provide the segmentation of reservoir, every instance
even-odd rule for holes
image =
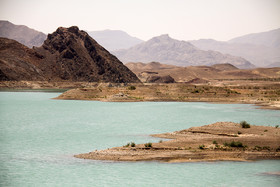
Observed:
[[[119,162],[86,160],[74,158],[73,155],[112,147],[125,145],[129,142],[141,143],[152,142],[157,142],[161,139],[150,137],[149,135],[186,129],[193,126],[200,126],[222,121],[239,122],[245,120],[251,124],[256,125],[273,126],[280,125],[280,110],[262,110],[253,105],[241,104],[220,104],[193,102],[141,102],[133,103],[63,100],[53,100],[61,93],[49,92],[0,92],[0,186],[255,186],[280,186],[280,176],[269,174],[275,172],[280,172],[280,161],[274,160],[266,160],[251,162],[209,162],[187,163],[133,162]]]

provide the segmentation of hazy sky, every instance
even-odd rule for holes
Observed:
[[[218,40],[228,40],[232,38],[246,34],[266,31],[278,28],[280,28],[280,0],[74,0],[0,0],[0,19],[9,21],[15,24],[24,25],[46,33],[50,33],[54,31],[60,26],[68,27],[76,24],[81,29],[91,31],[108,29],[125,31],[131,35],[142,39],[147,40],[155,36],[168,33],[171,37],[182,40],[188,40],[204,38],[210,38]]]

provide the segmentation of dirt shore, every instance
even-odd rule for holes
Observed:
[[[174,162],[185,162],[208,161],[222,161],[226,160],[231,161],[246,161],[264,159],[280,159],[280,128],[264,126],[257,126],[251,125],[250,128],[242,128],[240,124],[229,122],[220,122],[199,127],[194,127],[184,130],[168,133],[152,135],[152,136],[172,140],[166,141],[159,141],[158,143],[146,144],[139,144],[133,145],[133,143],[122,147],[117,147],[104,150],[98,150],[88,153],[75,155],[76,158],[100,160],[125,161],[151,161]]]
[[[153,101],[194,102],[206,102],[229,103],[239,103],[254,104],[266,109],[280,109],[280,83],[260,82],[257,84],[248,81],[246,85],[243,80],[243,85],[239,82],[222,82],[224,83],[218,82],[211,84],[186,84],[182,83],[166,84],[147,84],[121,85],[123,86],[108,84],[100,84],[94,87],[88,87],[69,90],[55,99],[84,100],[91,100],[115,102],[130,102]]]
[[[235,103],[254,104],[263,109],[267,109],[280,110],[280,81],[244,80],[211,80],[211,82],[198,84],[186,83],[158,84],[150,83],[146,84],[108,83],[86,82],[80,82],[62,81],[58,82],[44,81],[0,81],[0,90],[15,90],[19,91],[28,89],[33,90],[47,90],[52,89],[69,90],[54,99],[77,100],[92,100],[110,102],[131,102],[154,101],[192,102],[204,102],[227,103]]]

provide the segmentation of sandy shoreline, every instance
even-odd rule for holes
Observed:
[[[99,160],[126,161],[149,161],[172,162],[188,162],[211,161],[244,161],[268,159],[280,159],[280,128],[263,126],[250,126],[252,127],[247,129],[240,127],[240,124],[229,122],[219,122],[214,124],[198,127],[194,127],[180,131],[170,133],[158,134],[151,136],[172,140],[165,141],[161,141],[157,143],[152,143],[151,147],[147,147],[147,144],[137,144],[134,146],[127,146],[111,148],[104,150],[98,150],[88,153],[75,155],[76,158]]]

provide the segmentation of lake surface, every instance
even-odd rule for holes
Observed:
[[[280,177],[264,174],[268,172],[280,171],[280,161],[271,160],[251,162],[210,162],[188,163],[175,163],[171,164],[154,162],[117,162],[85,160],[74,158],[73,154],[85,153],[94,150],[124,145],[132,141],[136,143],[157,142],[161,139],[151,138],[149,134],[168,132],[185,129],[194,126],[199,126],[221,121],[229,121],[238,122],[245,120],[251,124],[273,126],[280,124],[280,111],[266,110],[261,110],[252,105],[236,104],[218,104],[200,103],[162,102],[114,103],[106,102],[61,100],[52,100],[60,93],[28,92],[0,92],[0,186],[141,186],[255,186],[280,186]]]

